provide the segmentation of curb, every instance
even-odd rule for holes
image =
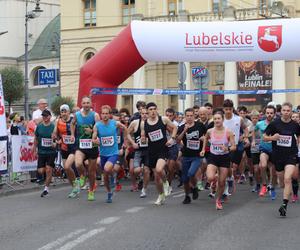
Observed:
[[[1,189],[0,192],[0,198],[3,197],[11,196],[17,194],[29,193],[32,192],[42,190],[40,189],[44,186],[40,186],[36,185],[38,186],[33,186],[26,188],[14,190],[9,190],[1,192]],[[57,183],[54,185],[52,184],[50,185],[51,189],[58,189],[62,187],[70,185],[67,181],[62,183]]]

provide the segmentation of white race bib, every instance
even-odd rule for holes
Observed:
[[[64,144],[69,144],[67,145],[71,144],[74,144],[74,140],[72,140],[72,136],[70,135],[63,135],[63,140]]]
[[[41,146],[46,147],[52,147],[52,139],[50,138],[42,138],[41,141]]]
[[[213,153],[220,154],[225,153],[224,148],[223,150],[224,146],[223,144],[212,144],[211,147],[212,145],[212,149]]]
[[[142,141],[139,142],[139,147],[143,148],[148,147],[148,141],[146,138],[146,141],[142,143]]]
[[[121,142],[121,136],[117,136],[117,143],[120,144]]]
[[[114,137],[112,136],[108,136],[106,137],[101,137],[101,144],[103,147],[107,147],[115,145],[114,144]]]
[[[199,150],[200,148],[200,141],[192,140],[187,140],[187,148],[193,150]]]
[[[92,139],[80,139],[79,142],[79,148],[82,149],[92,149]]]
[[[258,153],[259,151],[260,139],[255,139],[255,145],[253,148],[251,145],[251,152],[254,153]]]
[[[280,135],[279,139],[277,141],[277,146],[286,147],[291,147],[292,143],[292,136]]]
[[[159,140],[163,139],[163,134],[161,129],[153,131],[149,133],[148,132],[149,139],[150,137],[151,142],[159,141]]]

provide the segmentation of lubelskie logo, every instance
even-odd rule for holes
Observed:
[[[277,51],[281,47],[282,41],[282,25],[277,25],[275,26],[259,26],[258,29],[258,44],[261,49],[267,52],[273,52]]]

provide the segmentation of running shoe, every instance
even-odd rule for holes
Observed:
[[[165,183],[164,181],[163,184],[164,195],[167,196],[169,195],[169,183],[166,179]]]
[[[209,190],[210,186],[210,183],[206,182],[206,184],[204,188],[206,189],[204,190]]]
[[[224,203],[228,201],[228,196],[225,194],[223,194],[220,200],[222,204],[223,203]]]
[[[88,201],[95,201],[94,191],[88,191]]]
[[[279,211],[280,215],[280,216],[285,217],[286,215],[287,208],[286,205],[282,204],[284,205],[281,205],[278,211]]]
[[[142,188],[140,196],[140,198],[145,198],[147,196],[146,191],[146,189],[144,188]]]
[[[259,193],[260,198],[261,197],[265,196],[265,195],[267,192],[267,186],[265,185],[263,185]]]
[[[165,195],[166,194],[163,193],[159,194],[159,195],[157,199],[154,204],[157,205],[162,205],[164,203],[165,199]]]
[[[121,191],[122,187],[122,185],[121,184],[117,184],[115,190],[117,192]]]
[[[270,192],[271,196],[271,200],[275,200],[276,198],[276,193],[275,189],[271,189]]]
[[[41,193],[41,197],[44,197],[50,193],[46,190],[43,190],[42,195]]]
[[[272,187],[271,183],[270,185],[269,183],[267,186],[267,191],[270,192]]]
[[[192,189],[192,199],[194,200],[198,199],[199,196],[198,192],[198,188],[196,187]]]
[[[191,199],[189,195],[186,195],[185,198],[182,203],[185,204],[190,204],[191,203]]]
[[[113,192],[112,194],[112,192],[108,192],[107,195],[106,203],[112,203]]]
[[[80,179],[80,186],[81,188],[85,185],[87,177],[86,179],[86,176],[81,176]]]
[[[245,175],[243,174],[239,177],[238,184],[243,184],[245,181]]]
[[[293,195],[292,198],[292,202],[294,203],[298,201],[298,195]]]
[[[197,184],[198,191],[203,191],[204,189],[202,182],[203,181],[198,181]]]
[[[90,188],[88,183],[85,183],[85,185],[81,187],[81,190],[88,190]]]
[[[168,196],[171,195],[171,194],[173,190],[171,184],[168,189]]]
[[[215,192],[210,192],[208,196],[211,198],[215,198]]]
[[[216,210],[222,210],[223,208],[222,204],[220,199],[216,199]]]

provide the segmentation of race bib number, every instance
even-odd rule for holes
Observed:
[[[160,140],[163,139],[163,134],[161,129],[158,130],[154,131],[153,131],[148,134],[149,138],[150,138],[151,142],[155,142]]]
[[[260,139],[255,139],[255,144],[254,148],[251,144],[251,152],[256,153],[260,152],[259,151]]]
[[[52,147],[52,139],[50,138],[42,138],[41,141],[41,146],[46,147]]]
[[[290,136],[280,135],[279,139],[277,141],[277,146],[286,147],[291,147],[292,143],[292,136]]]
[[[121,142],[121,136],[117,136],[117,143],[120,144]]]
[[[65,135],[64,134],[63,139],[64,144],[69,144],[67,145],[71,144],[74,144],[74,140],[72,140],[72,136],[70,135]]]
[[[212,144],[212,148],[214,153],[221,153],[219,154],[224,153],[224,145],[222,144]]]
[[[187,140],[187,148],[188,148],[192,150],[199,150],[200,148],[200,141],[191,140]]]
[[[143,148],[148,147],[148,140],[147,140],[143,142],[141,141],[139,141],[139,147]]]
[[[79,142],[79,148],[82,149],[92,149],[92,139],[80,139]]]
[[[107,137],[101,137],[101,144],[103,147],[107,147],[115,145],[114,144],[114,138],[113,136],[109,136]]]

